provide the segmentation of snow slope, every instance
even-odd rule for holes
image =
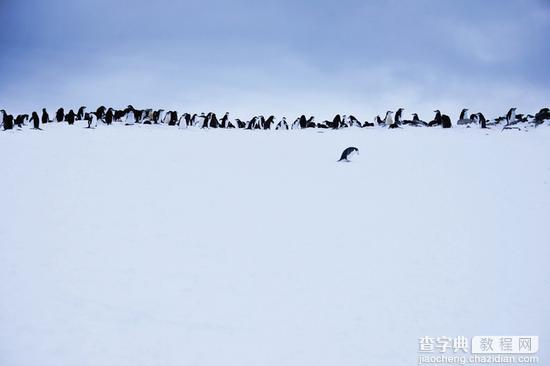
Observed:
[[[419,336],[540,335],[542,365],[547,358],[550,333],[550,231],[550,128],[509,132],[456,129],[305,131],[203,131],[154,126],[111,126],[88,130],[78,126],[48,124],[45,131],[24,130],[0,133],[0,341],[0,365],[18,366],[111,365],[416,365]],[[356,145],[361,151],[352,163],[336,163],[343,148]]]

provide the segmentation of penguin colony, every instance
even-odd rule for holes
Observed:
[[[404,126],[452,128],[453,124],[449,116],[438,110],[434,111],[435,115],[431,121],[421,120],[417,113],[413,113],[411,120],[403,119],[403,108],[399,108],[396,112],[387,111],[383,119],[379,115],[374,118],[373,122],[361,121],[352,115],[342,115],[338,114],[331,120],[316,122],[313,116],[306,118],[305,114],[297,118],[290,124],[285,117],[276,121],[274,116],[256,116],[249,120],[230,119],[229,112],[219,119],[215,113],[192,114],[188,113],[179,114],[175,111],[170,111],[147,109],[137,109],[130,105],[124,109],[115,109],[102,106],[93,111],[87,111],[85,106],[80,107],[75,114],[73,108],[67,112],[61,107],[51,116],[44,107],[40,117],[37,111],[27,114],[20,114],[15,117],[4,110],[0,110],[0,119],[3,130],[9,130],[15,127],[20,128],[30,122],[34,129],[39,129],[46,124],[56,122],[65,122],[71,125],[78,121],[87,121],[87,128],[94,128],[99,124],[110,125],[114,123],[122,123],[126,125],[145,124],[162,124],[183,129],[190,127],[207,128],[262,130],[281,130],[314,128],[321,129],[363,128],[379,126],[391,129],[400,128]],[[550,120],[550,108],[543,108],[534,115],[516,113],[516,108],[511,108],[505,116],[498,117],[488,120],[481,112],[469,114],[467,109],[462,110],[456,124],[460,126],[486,128],[502,126],[503,129],[519,129],[520,124],[528,124],[536,127]]]

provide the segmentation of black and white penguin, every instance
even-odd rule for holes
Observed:
[[[288,124],[286,120],[286,117],[282,117],[282,120],[279,122],[277,124],[275,128],[277,130],[288,130],[289,128]]]
[[[22,128],[23,125],[26,125],[27,120],[28,122],[29,115],[27,114],[20,114],[22,115],[18,115],[15,119],[15,124],[16,124],[18,128]]]
[[[122,120],[126,118],[128,110],[128,108],[127,108],[120,110],[110,108],[108,109],[112,109],[113,115],[113,122],[122,122]]]
[[[140,123],[149,125],[153,123],[152,121],[153,117],[153,110],[151,109],[144,109],[141,113],[140,119]]]
[[[299,129],[301,128],[300,123],[300,117],[299,117],[292,123],[291,128],[292,129]]]
[[[441,117],[442,127],[445,128],[451,128],[452,126],[451,120],[449,116],[444,114]]]
[[[162,123],[167,125],[170,126],[175,126],[177,123],[177,112],[171,111],[167,111],[164,116]]]
[[[95,114],[95,112],[91,112],[89,113],[85,113],[85,117],[84,117],[87,122],[87,129],[91,129],[97,127],[97,122],[98,120]]]
[[[40,125],[40,117],[39,117],[37,112],[32,112],[31,118],[30,119],[33,124],[33,128],[31,129],[40,130],[41,130]]]
[[[342,115],[342,117],[339,128],[345,128],[349,127],[349,120],[347,116],[348,115]]]
[[[185,129],[189,127],[191,119],[191,117],[189,113],[183,113],[180,117],[178,121],[178,128],[181,129]]]
[[[237,118],[236,117],[235,121],[237,124],[237,128],[241,129],[245,129],[247,126],[247,122],[241,120]]]
[[[67,121],[69,125],[73,125],[75,123],[76,117],[76,116],[75,112],[71,109],[65,116],[65,121]]]
[[[14,119],[13,115],[7,114],[5,110],[1,110],[0,113],[2,116],[2,121],[3,129],[4,131],[8,130],[12,130],[14,125]]]
[[[382,126],[384,125],[384,121],[381,119],[379,115],[378,115],[375,117],[375,121],[378,126]]]
[[[226,112],[224,116],[225,117],[222,117],[223,128],[233,129],[237,127],[239,127],[238,126],[237,122],[233,123],[229,117],[229,112]],[[235,125],[236,123],[237,125],[237,126]]]
[[[82,106],[78,109],[77,116],[77,120],[84,120],[84,118],[86,111],[87,106]]]
[[[327,124],[328,121],[323,121],[325,122],[318,123],[316,124],[316,128],[324,129],[328,129],[329,128]]]
[[[359,154],[359,150],[355,147],[348,147],[343,151],[341,156],[338,162],[345,161],[343,162],[347,162],[351,161],[349,159],[350,157],[356,154],[358,155]]]
[[[3,130],[9,129],[7,128],[6,127],[7,117],[7,113],[4,109],[0,110],[0,121],[2,125]]]
[[[355,116],[351,115],[348,118],[349,123],[348,121],[350,127],[357,127],[362,128],[363,126],[363,125]]]
[[[487,124],[486,126],[487,121],[483,113],[480,112],[476,114],[478,121],[483,129],[487,128]]]
[[[210,115],[209,122],[209,127],[212,128],[218,128],[219,126],[219,122],[217,117],[215,113],[211,113]]]
[[[457,125],[468,125],[476,122],[475,121],[475,120],[468,117],[468,109],[464,108],[461,112],[459,118],[458,122],[457,120]]]
[[[535,114],[534,121],[535,127],[537,127],[542,124],[546,122],[544,121],[550,120],[550,109],[548,108],[541,108],[539,112]]]
[[[105,106],[102,106],[98,107],[95,113],[96,116],[98,120],[103,120],[107,109]]]
[[[272,115],[263,121],[263,128],[264,130],[268,130],[272,128],[272,125],[274,125],[274,118],[276,118]]]
[[[104,121],[105,124],[110,125],[112,124],[115,119],[115,110],[114,112],[113,108],[109,108],[104,114],[102,119],[97,113],[97,111],[95,114],[96,120],[100,120]]]
[[[137,117],[133,106],[131,105],[130,105],[124,110],[125,112],[125,125],[129,126],[134,125],[137,121]]]
[[[367,121],[365,121],[363,125],[363,127],[373,127],[375,126],[374,122],[372,123],[371,123]]]
[[[178,120],[178,116],[176,111],[168,111],[166,115],[165,120],[167,120],[167,124],[170,126],[174,126],[177,124]]]
[[[405,108],[400,108],[395,112],[394,123],[398,126],[402,124],[402,113],[404,109]]]
[[[438,110],[433,111],[436,113],[434,119],[428,123],[428,125],[429,127],[438,126],[442,124],[442,116],[440,111]]]
[[[385,126],[388,126],[388,128],[392,129],[401,127],[398,124],[394,122],[393,117],[393,111],[387,111],[385,116],[384,121]]]
[[[511,125],[516,123],[517,122],[516,117],[516,112],[517,108],[511,108],[506,115],[506,125]]]
[[[197,117],[197,126],[201,128],[201,129],[208,128],[208,121],[210,112],[207,116],[204,112],[200,114],[202,115]]]
[[[219,120],[220,126],[220,128],[230,128],[228,127],[229,121],[229,112],[226,112],[223,117]]]
[[[42,114],[41,118],[42,124],[45,124],[49,122],[49,115],[46,110],[46,108],[43,108],[42,110]]]
[[[313,116],[309,116],[311,117],[307,119],[306,124],[306,128],[316,128],[317,126],[316,122],[315,121],[315,117]]]
[[[412,114],[413,118],[412,120],[404,120],[402,124],[409,125],[416,127],[427,126],[428,124],[424,121],[420,120],[420,119],[417,113],[414,113]]]
[[[63,122],[65,117],[64,108],[59,108],[56,113],[56,122]]]
[[[341,122],[341,118],[340,114],[336,114],[332,121],[325,121],[326,125],[330,128],[332,129],[336,129],[340,128]]]

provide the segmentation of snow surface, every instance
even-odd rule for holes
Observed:
[[[48,124],[43,131],[9,131],[0,134],[0,366],[133,365],[416,365],[419,336],[540,335],[542,365],[548,352],[550,333],[550,231],[550,128],[516,131],[429,128],[396,130],[371,129],[332,131],[304,131],[180,130],[164,126],[101,126],[93,131],[76,126]],[[361,153],[350,163],[336,163],[344,147],[357,146]]]

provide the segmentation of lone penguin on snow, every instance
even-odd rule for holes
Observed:
[[[341,158],[337,161],[339,162],[343,161],[346,162],[350,162],[349,158],[354,155],[356,154],[358,155],[359,154],[359,150],[355,147],[347,147],[342,153]]]

